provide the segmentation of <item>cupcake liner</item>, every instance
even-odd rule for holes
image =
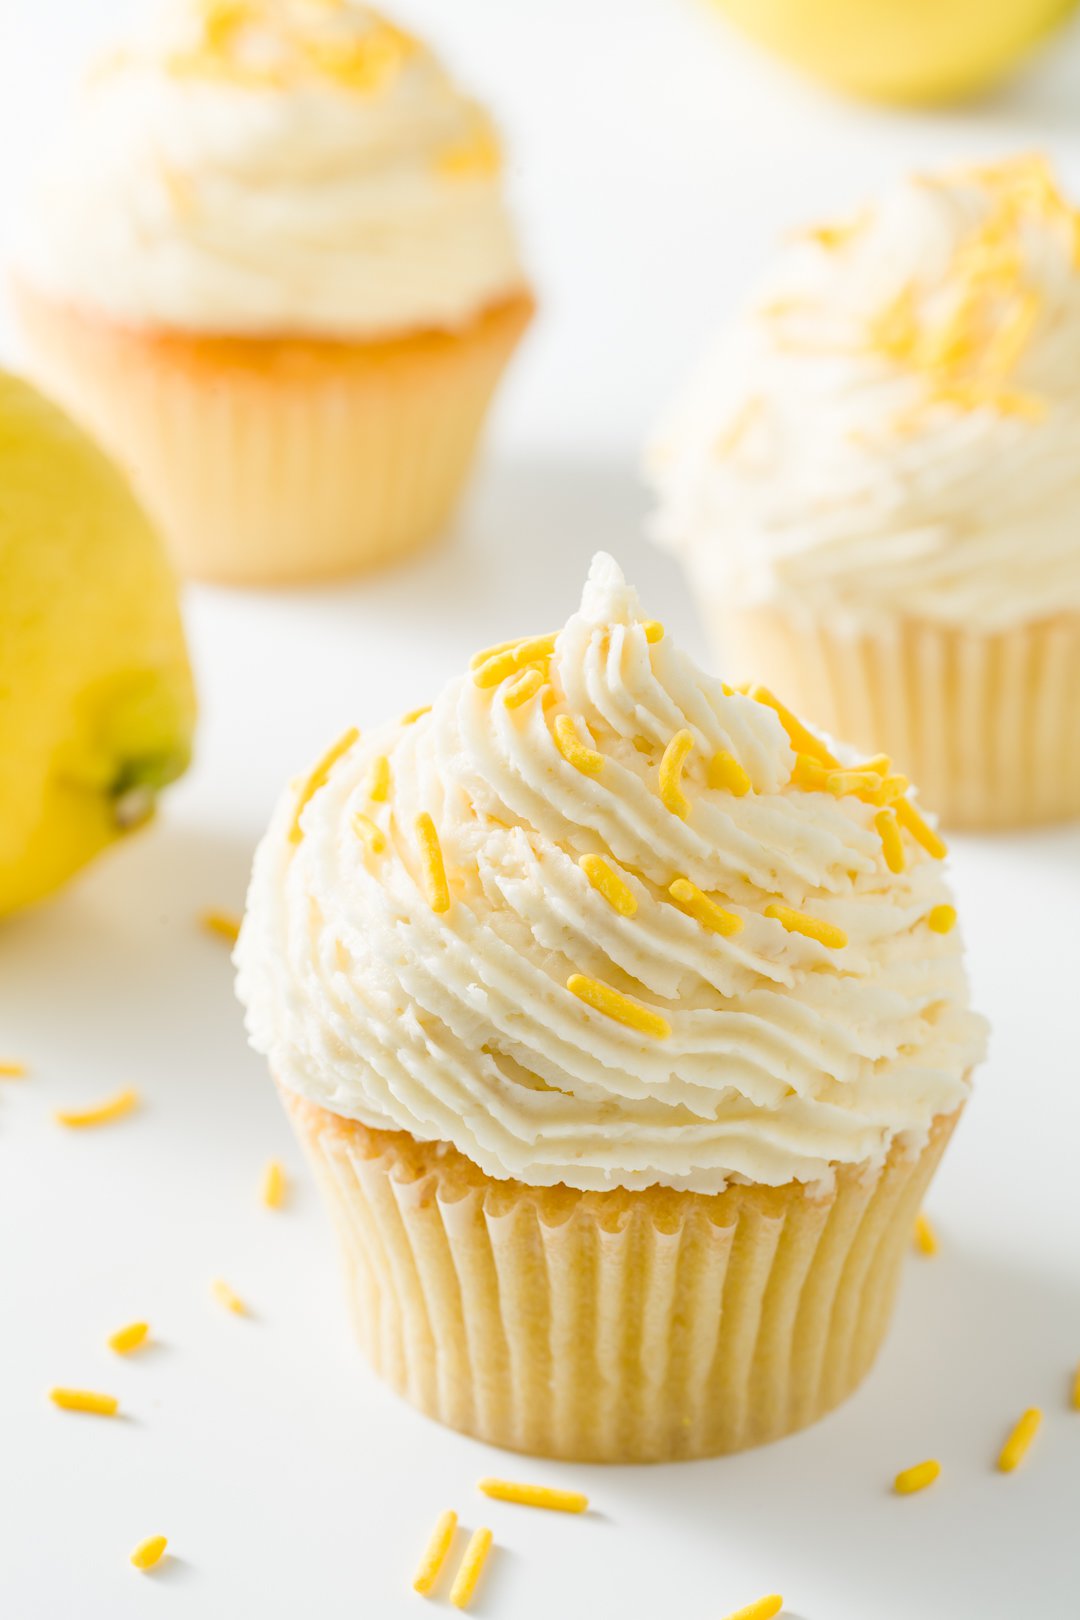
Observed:
[[[644,1462],[715,1455],[766,1442],[811,1423],[850,1394],[871,1365],[886,1328],[916,1213],[957,1116],[939,1119],[921,1153],[895,1149],[882,1169],[840,1167],[833,1191],[735,1186],[714,1197],[654,1188],[639,1192],[582,1193],[492,1180],[445,1144],[422,1144],[402,1132],[377,1132],[329,1113],[281,1088],[286,1108],[317,1175],[340,1236],[356,1331],[369,1361],[395,1390],[431,1417],[490,1443],[531,1454],[581,1461]]]
[[[232,583],[270,583],[325,577],[361,570],[420,546],[441,531],[460,494],[495,386],[533,311],[529,297],[521,295],[483,313],[461,333],[425,332],[367,343],[295,338],[249,339],[139,332],[66,308],[19,285],[14,298],[35,374],[126,466],[162,527],[180,571],[197,578]]]
[[[728,678],[762,680],[813,723],[837,737],[873,752],[884,750],[918,786],[922,800],[949,825],[977,829],[1016,827],[1080,815],[1080,614],[1068,614],[989,635],[905,621],[866,633],[772,610],[716,612],[713,625]]]

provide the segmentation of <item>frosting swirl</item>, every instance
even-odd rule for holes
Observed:
[[[236,335],[379,336],[399,331],[457,327],[524,286],[511,225],[501,196],[499,146],[485,113],[455,88],[428,49],[356,0],[181,0],[91,76],[40,175],[18,252],[24,273],[42,292],[130,325]]]
[[[709,1193],[737,1177],[769,1184],[827,1179],[837,1163],[879,1162],[897,1137],[923,1140],[934,1118],[960,1105],[985,1038],[982,1020],[969,1011],[960,944],[952,919],[933,832],[912,813],[919,842],[881,804],[904,780],[871,771],[833,782],[834,758],[787,713],[705,676],[650,623],[610,557],[596,558],[580,608],[558,636],[510,646],[449,683],[429,713],[341,743],[304,784],[285,793],[257,855],[237,959],[250,1036],[282,1083],[337,1114],[451,1143],[491,1176],[587,1189],[660,1183]],[[888,865],[882,815],[901,842],[896,872]]]
[[[650,463],[660,502],[657,536],[683,553],[703,588],[738,605],[775,605],[862,623],[901,617],[990,631],[1080,608],[1080,556],[1073,515],[1080,498],[1080,287],[1078,215],[1063,200],[1044,161],[1033,158],[908,182],[851,223],[807,232],[781,255],[760,298],[726,332],[659,435]]]

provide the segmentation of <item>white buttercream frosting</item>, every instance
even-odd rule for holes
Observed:
[[[498,144],[483,111],[455,88],[429,49],[352,0],[185,0],[155,17],[152,26],[92,74],[70,112],[34,189],[19,251],[22,274],[47,295],[133,326],[242,335],[376,336],[417,329],[458,327],[524,286],[514,235],[501,192]]]
[[[236,961],[251,1039],[283,1085],[339,1115],[453,1145],[491,1176],[586,1189],[660,1183],[709,1193],[738,1177],[766,1184],[828,1180],[837,1164],[879,1162],[898,1138],[921,1144],[935,1118],[959,1107],[984,1043],[984,1022],[969,1011],[959,932],[934,933],[926,918],[949,899],[941,864],[904,832],[905,870],[889,871],[871,803],[791,785],[795,754],[774,708],[726,689],[641,621],[637,599],[609,557],[596,558],[580,608],[539,661],[545,684],[524,704],[507,705],[515,674],[485,687],[470,672],[452,680],[422,718],[390,724],[354,742],[330,769],[286,791],[257,855]],[[671,1033],[658,1039],[589,1006],[567,987],[574,974],[603,983],[664,1020]],[[729,938],[705,928],[669,896],[674,877],[685,877],[744,925]],[[690,813],[683,820],[659,793],[659,764],[673,736],[686,729],[695,741],[681,780]],[[450,908],[431,909],[415,822],[430,813],[446,866]],[[848,942],[839,950],[787,929],[764,910],[779,901],[843,930]],[[578,864],[600,854],[637,901],[633,916],[617,912]],[[707,766],[719,750],[734,756],[753,782],[743,797],[707,784]],[[565,758],[555,738],[563,714],[603,763],[590,775]],[[390,765],[385,798],[374,761]],[[386,846],[372,848],[372,823]]]
[[[659,495],[658,536],[682,552],[702,590],[731,607],[770,605],[865,624],[898,616],[988,631],[1080,608],[1080,271],[1078,222],[1041,159],[1024,159],[990,168],[912,180],[846,226],[807,233],[783,251],[760,296],[724,333],[657,437],[650,468]]]

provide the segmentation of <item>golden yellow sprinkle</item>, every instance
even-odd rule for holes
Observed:
[[[517,673],[530,663],[550,657],[558,635],[554,634],[524,639],[507,645],[491,653],[473,667],[473,676],[475,684],[482,689],[494,687],[508,676]]]
[[[152,1536],[139,1543],[130,1555],[130,1562],[141,1571],[148,1571],[158,1564],[167,1548],[167,1538],[163,1536]]]
[[[450,1594],[450,1602],[455,1608],[464,1609],[470,1602],[490,1551],[493,1538],[491,1529],[481,1528],[474,1532],[467,1546],[453,1583]]]
[[[853,770],[841,770],[828,773],[825,780],[825,788],[836,797],[867,793],[876,795],[880,792],[881,780],[874,772],[860,772]]]
[[[659,642],[664,637],[665,631],[664,626],[658,621],[643,621],[642,626],[647,643],[651,645]]]
[[[935,1229],[925,1213],[920,1212],[916,1219],[914,1230],[914,1241],[917,1251],[924,1256],[929,1257],[936,1255],[939,1249],[939,1242]]]
[[[582,743],[578,735],[573,719],[569,715],[561,714],[556,717],[554,725],[555,741],[559,751],[568,762],[584,774],[593,775],[599,774],[605,763],[603,755]]]
[[[289,835],[290,842],[297,845],[303,837],[300,821],[301,816],[308,803],[328,780],[334,766],[352,747],[361,735],[356,727],[350,727],[324,755],[307,778],[299,794],[294,810]]]
[[[948,934],[956,924],[957,918],[957,911],[952,905],[943,903],[933,907],[927,915],[927,922],[930,929],[938,934]]]
[[[730,792],[735,797],[746,796],[752,785],[751,778],[745,769],[729,751],[720,750],[714,754],[707,767],[707,780],[709,787]]]
[[[1078,1365],[1074,1375],[1071,1392],[1071,1405],[1074,1410],[1080,1411],[1080,1365]]]
[[[879,754],[857,764],[852,768],[860,773],[870,772],[882,777],[889,775],[892,760],[886,754]]]
[[[111,1334],[107,1340],[108,1347],[118,1354],[126,1355],[141,1347],[145,1342],[149,1333],[149,1324],[143,1321],[136,1321],[125,1325]]]
[[[443,148],[436,157],[435,171],[446,178],[455,180],[491,177],[499,173],[502,159],[500,146],[492,130],[486,127],[476,131],[461,141]]]
[[[458,1521],[457,1514],[452,1510],[446,1510],[439,1517],[426,1545],[413,1582],[413,1590],[425,1596],[431,1593],[437,1583],[439,1575],[453,1541]]]
[[[235,914],[219,910],[209,909],[203,911],[200,915],[199,921],[204,930],[219,937],[231,944],[235,943],[239,935],[242,920]]]
[[[599,981],[575,973],[567,981],[567,989],[578,998],[597,1011],[652,1038],[665,1039],[671,1035],[670,1024],[659,1014],[641,1005]]]
[[[54,1115],[56,1122],[69,1128],[89,1128],[118,1120],[134,1110],[139,1104],[139,1093],[133,1088],[127,1088],[104,1102],[82,1110],[57,1110]]]
[[[377,855],[384,852],[387,847],[386,836],[371,818],[360,812],[355,812],[352,819],[353,830],[356,834],[366,845],[370,853]]]
[[[837,926],[782,904],[770,903],[763,912],[766,917],[778,921],[787,931],[797,933],[814,940],[831,949],[842,949],[848,944],[846,933]]]
[[[637,900],[630,888],[613,868],[599,855],[591,854],[580,857],[578,864],[590,883],[619,914],[626,917],[633,917],[637,910]]]
[[[940,1475],[941,1467],[937,1460],[929,1459],[917,1465],[912,1466],[898,1473],[894,1481],[894,1489],[897,1494],[906,1495],[921,1491],[934,1483]]]
[[[685,878],[677,878],[669,886],[669,895],[702,926],[725,937],[730,937],[741,931],[744,925],[742,918],[721,908],[696,886]]]
[[[416,818],[415,829],[420,850],[422,887],[431,910],[440,914],[449,911],[451,902],[441,846],[433,820],[428,812],[421,812]]]
[[[504,692],[503,700],[507,709],[515,709],[522,706],[536,694],[544,682],[544,674],[539,668],[531,667],[524,671],[511,682]]]
[[[378,803],[385,802],[389,796],[391,776],[389,758],[383,754],[373,758],[368,781],[368,797],[371,802]]]
[[[783,1607],[783,1600],[781,1596],[774,1594],[762,1598],[727,1616],[725,1620],[771,1620],[780,1613]]]
[[[998,1457],[997,1466],[1000,1471],[1008,1473],[1014,1471],[1025,1456],[1040,1427],[1042,1420],[1041,1409],[1033,1408],[1025,1411],[1010,1434]]]
[[[750,688],[748,695],[755,701],[771,708],[776,712],[795,752],[805,754],[831,770],[839,769],[839,762],[822,741],[811,733],[793,713],[789,710],[764,686],[755,685]]]
[[[885,804],[891,804],[904,795],[910,786],[910,781],[906,776],[899,774],[887,774],[881,780],[877,798],[871,798],[869,802],[881,802]]]
[[[484,1477],[478,1483],[478,1489],[487,1496],[501,1501],[575,1514],[585,1512],[588,1507],[588,1497],[581,1492],[512,1482],[496,1478]]]
[[[797,753],[795,763],[790,780],[790,784],[807,791],[825,791],[829,775],[828,769],[817,760],[804,753]]]
[[[244,1316],[248,1314],[248,1309],[244,1301],[221,1279],[215,1279],[211,1285],[211,1291],[213,1296],[221,1305],[234,1314]]]
[[[692,808],[681,788],[682,773],[685,762],[695,745],[693,734],[687,729],[682,729],[674,735],[666,747],[659,766],[659,795],[669,812],[685,820]]]
[[[49,1397],[56,1406],[64,1410],[88,1413],[96,1415],[111,1416],[117,1412],[119,1405],[118,1397],[88,1390],[63,1387],[55,1387],[49,1391]]]
[[[400,723],[403,727],[411,726],[426,715],[431,712],[431,704],[413,709],[402,716]]]
[[[518,638],[492,645],[476,652],[470,657],[469,664],[470,671],[475,671],[495,657],[512,650],[521,645],[524,640],[529,638]]]
[[[935,859],[943,859],[947,853],[947,846],[934,829],[929,826],[912,802],[906,798],[901,798],[896,801],[895,810],[901,825],[905,827],[922,847]]]
[[[28,1072],[25,1064],[14,1061],[0,1062],[0,1078],[24,1078]]]
[[[266,1164],[261,1181],[260,1194],[262,1203],[269,1208],[278,1209],[284,1204],[288,1189],[287,1175],[281,1162],[275,1159]]]
[[[881,841],[884,858],[888,869],[896,875],[905,870],[905,859],[904,848],[899,826],[895,813],[889,809],[883,809],[878,811],[874,818],[874,824]]]

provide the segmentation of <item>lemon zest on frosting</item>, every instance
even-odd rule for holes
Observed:
[[[783,1609],[783,1598],[777,1594],[770,1594],[728,1615],[725,1620],[773,1620]]]
[[[792,747],[796,754],[803,753],[831,770],[840,769],[840,763],[823,742],[807,729],[799,719],[781,703],[769,689],[760,685],[752,685],[747,694],[755,701],[774,710],[788,736]]]
[[[262,1203],[269,1208],[278,1209],[284,1204],[288,1189],[287,1175],[280,1160],[272,1159],[265,1166],[260,1186],[260,1195]]]
[[[422,812],[416,817],[415,829],[421,857],[422,888],[429,905],[433,911],[440,914],[449,911],[451,902],[442,850],[437,831],[432,818],[428,812]]]
[[[214,909],[207,909],[200,913],[199,921],[204,930],[230,943],[235,943],[239,935],[242,920],[233,913]]]
[[[997,1470],[1008,1473],[1014,1471],[1026,1455],[1038,1431],[1042,1421],[1042,1411],[1036,1407],[1025,1411],[1010,1433],[997,1459]]]
[[[457,1514],[452,1510],[446,1510],[438,1518],[426,1545],[412,1583],[415,1592],[426,1596],[433,1590],[453,1541],[458,1521]]]
[[[900,1471],[894,1478],[894,1489],[897,1494],[905,1495],[918,1492],[933,1484],[940,1477],[941,1465],[936,1459],[929,1459],[923,1462]]]
[[[574,720],[569,715],[559,714],[554,723],[554,735],[557,748],[564,758],[577,769],[587,775],[597,775],[602,769],[605,762],[603,755],[584,744],[578,736]]]
[[[725,937],[730,937],[741,931],[744,925],[742,918],[722,908],[688,879],[680,877],[672,881],[668,891],[671,898],[703,927]]]
[[[588,854],[580,857],[578,865],[590,883],[619,914],[625,917],[633,917],[637,910],[637,900],[633,892],[616,871],[600,855]]]
[[[927,915],[927,924],[932,931],[943,935],[951,932],[957,922],[957,913],[954,906],[944,903],[933,906]]]
[[[377,855],[384,852],[387,847],[387,840],[385,834],[370,817],[361,812],[354,812],[352,819],[352,826],[355,833],[366,845],[371,854]]]
[[[653,1010],[645,1007],[600,981],[574,973],[567,981],[566,988],[581,1001],[608,1017],[655,1039],[667,1039],[672,1032],[667,1020]]]
[[[133,1111],[139,1104],[139,1093],[133,1088],[127,1088],[115,1094],[112,1098],[88,1108],[75,1110],[57,1110],[54,1115],[55,1121],[63,1126],[75,1129],[90,1128],[116,1121]]]
[[[692,806],[681,789],[682,773],[685,762],[696,743],[692,732],[684,728],[675,734],[666,747],[659,766],[659,793],[662,801],[670,812],[681,819],[687,819]]]
[[[731,752],[719,750],[711,758],[707,767],[707,784],[712,788],[727,791],[736,797],[743,797],[751,790],[752,782],[748,773]]]
[[[895,802],[895,812],[902,826],[906,828],[920,845],[935,859],[943,859],[947,854],[947,846],[936,831],[927,823],[910,799],[902,797]]]
[[[378,755],[372,760],[368,782],[367,797],[373,803],[386,802],[389,796],[391,781],[391,772],[390,761],[386,755]]]
[[[905,870],[905,852],[899,825],[895,813],[890,809],[883,809],[878,811],[874,818],[874,824],[879,836],[886,865],[892,873],[899,874]]]
[[[473,1532],[455,1576],[449,1599],[452,1606],[463,1610],[470,1602],[490,1552],[493,1539],[491,1529],[480,1528]]]
[[[936,1231],[925,1212],[920,1212],[916,1219],[914,1230],[914,1243],[918,1252],[925,1257],[933,1257],[939,1251],[939,1242]]]
[[[812,916],[784,904],[770,903],[764,909],[764,914],[767,918],[778,921],[787,931],[797,933],[816,941],[829,949],[843,949],[848,942],[846,933],[836,925]]]
[[[534,666],[526,669],[507,686],[503,695],[504,704],[509,709],[515,709],[522,706],[536,694],[544,683],[544,672],[539,668]]]
[[[246,1304],[225,1281],[219,1278],[214,1280],[211,1285],[211,1292],[216,1301],[231,1313],[241,1316],[247,1316],[248,1308]]]
[[[95,1415],[112,1416],[118,1411],[119,1399],[112,1395],[89,1390],[66,1387],[53,1387],[49,1393],[49,1398],[55,1405],[63,1410],[87,1413]]]
[[[359,738],[359,731],[355,726],[347,729],[322,757],[305,781],[295,804],[288,840],[297,845],[303,837],[300,821],[303,810],[326,783],[335,765],[352,747]]]
[[[129,1354],[143,1345],[149,1335],[149,1324],[144,1321],[133,1321],[114,1331],[106,1341],[109,1348],[119,1355]]]
[[[147,1571],[153,1568],[159,1563],[167,1548],[167,1538],[159,1535],[146,1538],[136,1546],[130,1555],[130,1561],[133,1566],[142,1571]]]
[[[498,1478],[486,1477],[478,1481],[478,1490],[490,1498],[506,1502],[575,1514],[587,1511],[589,1498],[581,1492],[544,1486],[512,1482]]]

